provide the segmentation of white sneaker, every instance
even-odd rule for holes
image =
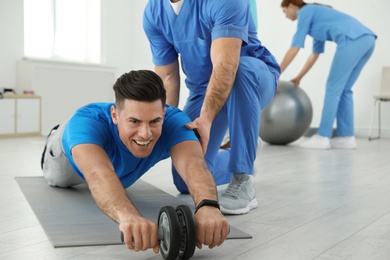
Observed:
[[[255,189],[253,186],[253,176],[246,174],[234,174],[226,190],[221,196],[219,200],[220,209],[223,214],[231,214],[235,215],[244,214],[248,213],[251,209],[257,208],[257,201],[255,195]]]
[[[357,144],[356,140],[354,136],[347,136],[343,137],[335,137],[331,139],[330,140],[331,146],[332,148],[341,149],[355,149],[357,148]]]
[[[300,145],[301,148],[314,149],[323,149],[323,150],[332,148],[331,147],[330,140],[330,138],[321,136],[317,134],[315,134],[306,141],[301,144]]]

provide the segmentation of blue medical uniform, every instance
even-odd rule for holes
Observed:
[[[75,164],[71,153],[71,149],[78,144],[95,144],[103,148],[109,157],[122,184],[126,188],[130,186],[152,167],[156,163],[169,157],[171,148],[175,145],[183,141],[190,140],[198,140],[193,131],[186,128],[185,124],[191,121],[185,113],[176,108],[166,106],[166,113],[164,119],[161,136],[157,142],[151,154],[145,158],[136,158],[125,146],[120,139],[118,132],[117,125],[112,122],[110,109],[115,103],[92,103],[77,110],[75,114],[69,120],[62,136],[62,143],[64,151],[71,165],[75,171],[81,178],[85,179],[82,173]]]
[[[374,51],[376,36],[373,32],[354,18],[327,6],[314,4],[309,4],[302,7],[298,13],[298,21],[297,30],[293,38],[292,47],[303,48],[306,35],[313,36],[313,53],[323,53],[324,49],[325,41],[332,41],[336,43],[337,47],[326,85],[326,92],[320,125],[319,127],[318,134],[326,137],[332,137],[333,124],[336,117],[337,123],[337,136],[354,136],[353,92],[352,87],[356,81],[362,69]]]
[[[227,37],[239,38],[243,41],[241,49],[241,57],[235,81],[230,95],[226,103],[212,125],[208,149],[205,155],[206,162],[218,185],[230,182],[232,172],[252,174],[260,125],[260,112],[274,97],[280,72],[279,66],[276,60],[272,55],[261,43],[257,37],[256,25],[252,16],[249,0],[202,0],[185,0],[178,15],[174,13],[169,0],[149,0],[144,13],[144,29],[150,43],[154,65],[163,66],[176,61],[179,56],[183,72],[186,76],[185,83],[189,90],[189,96],[183,109],[189,116],[193,120],[199,116],[207,86],[212,72],[212,64],[210,56],[210,50],[212,41],[218,38]],[[229,127],[231,149],[218,153],[220,145],[226,132]],[[182,192],[188,192],[187,188],[173,169],[175,186]]]

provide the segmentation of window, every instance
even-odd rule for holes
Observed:
[[[24,52],[26,57],[34,58],[91,63],[101,63],[100,28],[100,0],[24,0]]]

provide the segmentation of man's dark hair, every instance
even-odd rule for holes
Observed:
[[[128,99],[144,102],[153,102],[157,100],[161,100],[163,105],[165,104],[166,100],[166,91],[165,91],[162,79],[154,72],[149,70],[139,70],[137,71],[131,71],[122,75],[123,76],[119,77],[113,87],[115,93],[115,97],[116,103],[117,108],[121,109],[125,100]]]

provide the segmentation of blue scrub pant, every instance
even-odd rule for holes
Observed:
[[[241,57],[235,81],[231,92],[224,106],[214,121],[211,128],[210,139],[205,157],[208,167],[212,174],[217,185],[225,184],[229,182],[233,173],[242,173],[253,174],[253,167],[256,156],[257,140],[258,140],[260,125],[260,111],[268,105],[274,97],[276,90],[279,76],[279,72],[269,66],[261,60],[251,57]],[[204,100],[204,93],[198,93],[190,92],[183,111],[193,120],[199,117],[201,108]],[[173,166],[172,169],[174,183],[179,191],[183,193],[188,193],[188,188]],[[228,128],[229,130],[231,148],[224,150],[218,150]]]
[[[342,41],[338,43],[335,55],[331,67],[330,73],[327,80],[325,97],[321,120],[318,132],[319,135],[331,138],[333,129],[333,124],[336,118],[338,136],[354,136],[354,124],[353,97],[352,86],[356,81],[361,71],[374,51],[376,37],[369,35],[365,35],[355,39],[346,38]]]

